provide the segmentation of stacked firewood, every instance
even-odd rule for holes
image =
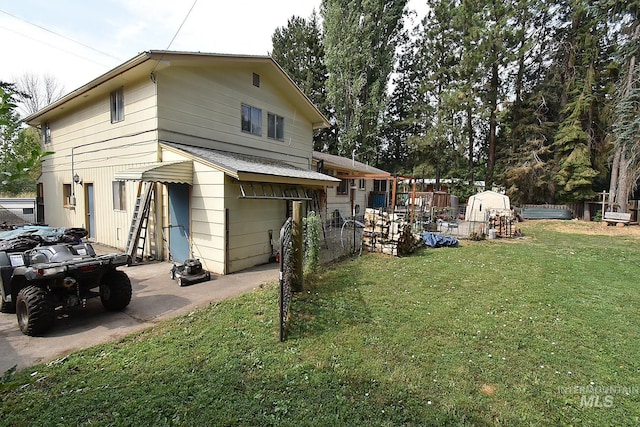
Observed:
[[[420,237],[412,232],[411,225],[403,220],[396,214],[392,214],[374,209],[367,208],[365,212],[365,226],[363,236],[363,247],[370,252],[375,252],[387,254],[395,256],[401,256],[409,254],[413,252],[422,245],[422,241]]]
[[[495,229],[496,237],[509,238],[520,235],[519,229],[517,226],[517,221],[510,210],[491,210],[488,223],[489,229]]]

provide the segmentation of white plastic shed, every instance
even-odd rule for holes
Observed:
[[[492,191],[485,191],[471,196],[468,200],[466,208],[465,217],[465,221],[475,221],[482,222],[486,220],[486,212],[493,209],[498,210],[510,210],[510,200],[508,196]]]

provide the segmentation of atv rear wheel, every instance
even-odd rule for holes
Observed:
[[[52,296],[46,289],[35,286],[27,286],[18,293],[16,301],[16,313],[20,329],[25,335],[36,336],[41,334],[50,328],[55,318],[55,305],[53,302]]]
[[[132,288],[130,280],[126,273],[116,270],[115,270],[103,276],[100,286],[100,295],[103,306],[110,311],[121,311],[130,303],[132,295]]]

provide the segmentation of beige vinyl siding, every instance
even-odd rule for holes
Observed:
[[[351,196],[350,183],[347,187],[347,195],[337,195],[338,184],[326,188],[327,194],[327,220],[331,219],[334,211],[339,210],[344,218],[351,217],[352,215],[351,202]],[[373,180],[365,180],[365,191],[358,188],[355,191],[354,206],[359,204],[360,208],[357,215],[363,215],[368,202],[369,193],[373,188]],[[359,178],[356,178],[355,183],[357,188],[358,184]]]
[[[213,273],[224,274],[225,262],[225,240],[224,227],[225,215],[224,183],[225,177],[223,173],[194,160],[194,170],[193,183],[190,194],[190,212],[191,222],[189,227],[194,250],[196,257],[200,258],[204,268]],[[162,161],[168,162],[172,161],[189,160],[188,158],[170,150],[162,150]]]
[[[286,208],[286,202],[282,200],[237,199],[240,193],[239,184],[231,182],[231,178],[227,177],[226,196],[226,204],[229,211],[229,273],[268,262],[271,253],[271,249],[268,230],[273,230],[274,240],[279,238],[280,229],[285,220]]]
[[[159,120],[160,139],[170,141],[280,160],[307,169],[310,164],[310,155],[312,148],[312,129],[311,122],[303,116],[293,103],[289,101],[268,78],[263,77],[259,88],[252,86],[252,70],[245,68],[233,68],[229,64],[202,68],[173,67],[163,70],[158,75]],[[241,131],[241,107],[243,103],[262,110],[262,136],[257,136]],[[284,141],[275,140],[267,137],[267,113],[273,113],[284,117]]]
[[[53,226],[86,227],[86,204],[84,186],[93,182],[94,192],[94,216],[95,228],[92,232],[92,239],[119,249],[124,249],[135,202],[137,182],[126,182],[126,211],[113,210],[112,182],[116,171],[157,160],[157,140],[155,108],[155,88],[149,80],[124,85],[125,113],[124,121],[112,124],[110,120],[110,102],[109,93],[103,94],[88,102],[85,108],[75,111],[66,111],[64,116],[50,120],[52,131],[52,142],[45,147],[56,154],[46,158],[43,164],[41,181],[44,187],[46,223]],[[75,190],[76,204],[74,208],[63,207],[63,183],[72,183],[74,172],[82,179],[83,185],[71,184]]]

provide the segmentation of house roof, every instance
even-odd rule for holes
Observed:
[[[56,116],[111,92],[116,89],[135,80],[148,77],[155,82],[155,73],[173,66],[205,66],[221,65],[250,66],[259,73],[271,78],[285,93],[289,94],[291,101],[300,108],[300,112],[310,118],[314,129],[328,127],[329,123],[325,116],[321,113],[275,60],[268,56],[219,54],[211,53],[151,50],[141,53],[66,95],[57,101],[26,117],[23,121],[30,125],[37,126]]]
[[[355,172],[356,174],[371,175],[392,176],[389,172],[371,166],[351,159],[331,154],[314,151],[313,154],[313,159],[317,161],[324,161],[324,169],[329,168],[341,171]]]
[[[317,186],[332,185],[341,180],[318,172],[295,167],[283,162],[259,157],[227,152],[205,148],[169,142],[162,142],[163,147],[167,147],[178,151],[182,154],[186,154],[196,160],[203,161],[211,166],[240,181],[266,182],[288,184],[299,184]]]

